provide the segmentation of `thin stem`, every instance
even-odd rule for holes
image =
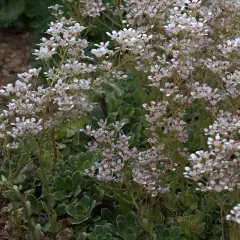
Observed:
[[[136,85],[138,93],[138,94],[140,98],[141,103],[144,103],[145,101],[145,94],[143,90],[142,81],[141,77],[139,73],[140,72],[136,72]]]
[[[56,163],[57,163],[58,159],[58,152],[55,139],[55,128],[53,128],[52,131],[51,137],[53,146],[54,154],[54,167]]]
[[[120,28],[122,28],[122,26],[111,18],[106,14],[103,12],[102,13],[104,16],[105,17],[109,19],[111,22],[112,20],[112,24],[113,23]]]
[[[114,29],[111,28],[98,18],[97,20],[101,23],[111,31]]]

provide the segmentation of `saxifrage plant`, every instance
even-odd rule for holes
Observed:
[[[2,178],[1,185],[2,194],[9,199],[9,225],[17,231],[22,238],[35,239],[150,239],[213,239],[238,239],[240,218],[239,203],[239,118],[239,59],[240,45],[239,30],[240,6],[238,1],[216,1],[182,0],[168,1],[140,0],[116,1],[111,2],[70,0],[64,2],[69,11],[69,18],[63,15],[60,5],[51,6],[56,21],[50,23],[47,33],[50,38],[44,38],[33,54],[42,62],[42,69],[33,69],[18,75],[19,80],[2,88],[1,94],[9,98],[8,109],[1,114],[1,132],[3,148]],[[106,41],[95,44],[84,38],[97,33],[95,26],[100,23],[108,29],[105,36]],[[41,73],[48,84],[40,87],[37,80]]]

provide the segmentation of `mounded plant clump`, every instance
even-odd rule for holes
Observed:
[[[0,128],[2,148],[1,185],[2,195],[8,199],[8,205],[4,210],[9,216],[6,227],[15,239],[140,240],[212,240],[225,239],[238,240],[240,235],[240,96],[240,2],[232,0],[125,0],[104,1],[98,0],[64,0],[64,6],[57,5],[50,7],[56,20],[50,23],[46,35],[33,53],[42,67],[19,74],[16,83],[1,88],[0,93],[10,101],[0,116]]]

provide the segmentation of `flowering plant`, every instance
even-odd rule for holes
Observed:
[[[239,188],[240,184],[239,167],[239,116],[240,38],[239,34],[240,4],[236,1],[217,1],[181,0],[167,1],[139,0],[115,1],[108,3],[98,0],[91,1],[65,0],[64,3],[69,10],[70,17],[64,16],[60,5],[51,6],[56,21],[49,24],[48,38],[42,38],[38,48],[33,53],[42,64],[42,68],[32,69],[25,73],[19,74],[16,83],[2,87],[0,93],[9,99],[9,104],[0,116],[4,159],[1,187],[4,196],[10,199],[9,215],[20,233],[31,239],[39,239],[44,236],[53,239],[214,239],[229,237],[236,240],[239,235]],[[106,42],[94,43],[87,40],[97,22],[109,29],[106,33]],[[42,74],[47,85],[39,85],[38,79]]]

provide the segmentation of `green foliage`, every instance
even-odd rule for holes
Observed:
[[[1,8],[0,9],[0,23],[1,23],[7,26],[17,19],[24,11],[25,7],[25,0],[1,0],[0,3]]]
[[[192,186],[188,186],[186,181],[181,174],[169,175],[171,190],[160,198],[154,199],[142,192],[138,185],[134,185],[131,191],[132,196],[136,196],[136,202],[120,183],[108,183],[101,185],[84,175],[86,169],[90,169],[98,160],[98,156],[85,149],[87,138],[79,129],[84,125],[82,121],[76,121],[64,126],[57,134],[57,139],[62,145],[58,145],[60,158],[52,170],[50,150],[52,146],[50,142],[46,142],[44,146],[44,170],[39,165],[38,160],[35,160],[35,168],[30,169],[31,165],[30,160],[39,147],[37,142],[23,139],[19,154],[14,158],[6,159],[2,165],[1,172],[2,177],[1,188],[3,196],[13,202],[10,207],[11,218],[16,219],[24,227],[32,227],[32,233],[29,238],[39,235],[47,235],[53,233],[61,239],[110,240],[108,239],[125,240],[143,240],[147,239],[158,240],[197,240],[206,239],[217,240],[222,233],[222,226],[219,220],[219,208],[215,203],[194,190]],[[84,120],[93,125],[102,119],[108,122],[120,121],[125,123],[124,130],[130,137],[130,144],[144,149],[148,144],[145,138],[144,121],[141,117],[143,111],[139,106],[139,98],[132,94],[136,89],[131,78],[118,82],[117,88],[109,88],[106,92],[105,100],[107,108],[103,109],[100,104],[94,107],[90,117]],[[25,213],[25,217],[16,214],[16,210]],[[64,229],[60,219],[65,219],[66,225]],[[95,95],[96,102],[104,96]],[[118,88],[123,92],[117,96]],[[141,208],[135,214],[137,205]],[[194,119],[195,115],[191,116],[190,112],[188,117]],[[31,225],[27,219],[31,219]]]
[[[108,209],[102,209],[102,215],[103,219],[107,219],[108,221],[109,222],[102,225],[96,225],[93,232],[88,235],[88,239],[91,240],[99,240],[97,239],[105,240],[109,239],[122,240],[135,240],[140,239],[141,233],[142,233],[139,225],[135,215],[133,212],[128,212],[126,216],[118,215],[114,223],[109,223],[111,222],[112,214]]]
[[[52,146],[50,141],[45,143],[43,160],[44,168],[41,168],[37,159],[35,160],[35,168],[31,169],[31,160],[38,150],[38,143],[32,139],[29,144],[30,139],[22,141],[19,154],[14,158],[6,158],[2,165],[1,170],[2,179],[1,184],[1,189],[3,196],[12,202],[9,208],[11,218],[22,226],[34,229],[28,238],[39,235],[48,235],[53,232],[59,239],[70,239],[103,240],[107,239],[126,240],[143,240],[147,239],[158,240],[197,240],[206,239],[217,240],[221,236],[223,229],[220,221],[219,208],[215,202],[194,190],[194,186],[188,185],[182,174],[169,175],[171,190],[160,198],[154,199],[142,192],[138,185],[134,185],[131,191],[126,193],[126,186],[119,183],[111,183],[99,184],[85,175],[85,169],[90,169],[98,160],[98,156],[86,150],[85,145],[88,140],[84,133],[78,130],[84,126],[83,120],[73,122],[62,127],[57,134],[57,140],[62,143],[58,147],[60,158],[52,170],[50,150]],[[106,110],[99,104],[94,107],[91,114],[91,118],[86,118],[85,121],[93,125],[102,119],[108,122],[120,121],[125,123],[124,130],[130,137],[130,143],[134,146],[146,148],[148,143],[145,138],[144,121],[141,117],[143,111],[139,106],[139,98],[132,94],[136,89],[131,78],[118,82],[117,88],[110,88],[105,92]],[[104,96],[96,94],[95,98],[96,102]],[[189,113],[188,117],[194,119],[195,115]],[[123,92],[117,96],[118,88]],[[63,229],[62,221],[67,222]],[[225,231],[229,231],[226,226]],[[136,197],[135,201],[132,196]]]
[[[185,238],[180,236],[183,234],[181,233],[181,229],[178,227],[165,228],[163,225],[157,225],[154,232],[154,240],[185,240]]]
[[[0,0],[0,26],[6,27],[11,26],[21,26],[19,27],[26,26],[31,27],[35,29],[40,32],[44,31],[46,29],[47,25],[52,19],[51,12],[48,7],[61,2],[60,0],[44,0],[40,1],[28,0]]]

